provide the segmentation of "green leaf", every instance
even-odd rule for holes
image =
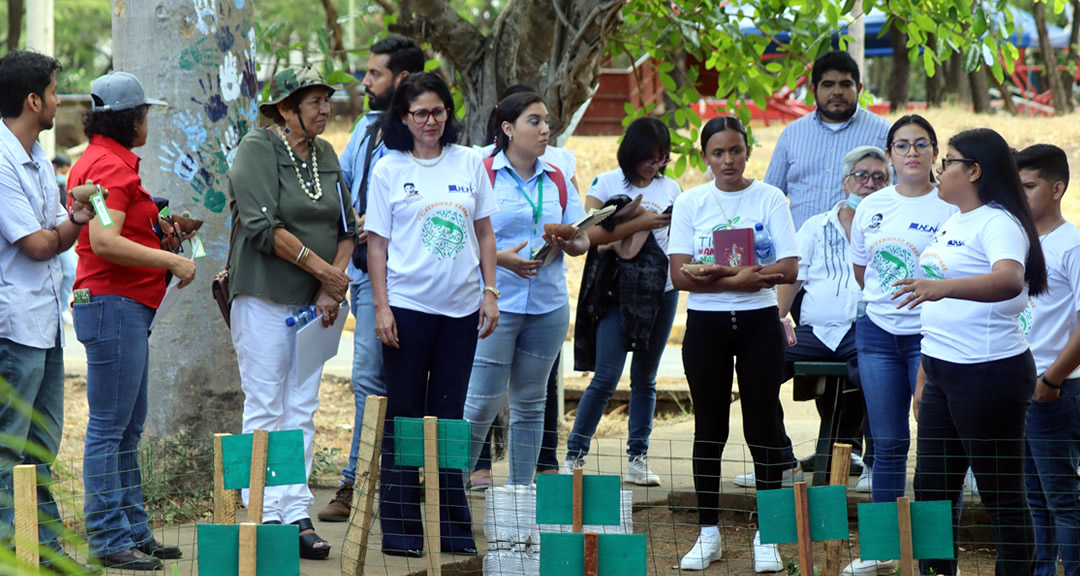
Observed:
[[[1004,82],[1004,75],[1002,67],[1000,63],[995,61],[993,66],[991,68],[992,73],[995,79],[999,84]]]
[[[326,77],[327,83],[333,85],[341,84],[341,85],[353,83],[357,81],[355,77],[343,70],[336,70]]]
[[[678,89],[674,80],[671,76],[667,74],[662,72],[658,72],[658,76],[662,84],[666,90],[674,92]]]
[[[962,62],[962,69],[965,74],[969,74],[978,69],[981,63],[981,58],[982,54],[979,44],[971,44],[966,50]]]
[[[927,49],[923,53],[923,62],[925,71],[928,77],[933,77],[935,74],[935,63],[933,55],[933,52]]]
[[[424,72],[431,72],[439,68],[441,64],[438,59],[430,59],[425,62],[424,67]]]
[[[778,62],[773,61],[768,63],[767,63],[765,67],[767,71],[775,74],[780,72],[783,70],[783,66]]]
[[[993,52],[988,45],[983,44],[981,47],[982,53],[982,58],[984,63],[988,66],[993,66],[996,61]]]
[[[684,108],[679,108],[675,110],[674,116],[675,122],[677,126],[682,127],[688,123],[686,109]]]
[[[687,154],[683,154],[676,160],[674,168],[671,171],[671,177],[677,178],[681,176],[686,170],[687,158]]]

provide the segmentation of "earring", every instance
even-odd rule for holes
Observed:
[[[287,124],[286,125],[283,131],[287,135],[291,133],[291,130]]]
[[[508,134],[508,140],[512,142],[513,138],[513,134],[511,133],[512,134]]]

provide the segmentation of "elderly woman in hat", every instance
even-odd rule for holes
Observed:
[[[76,338],[85,345],[87,360],[86,392],[89,410],[84,452],[84,511],[91,556],[106,567],[119,566],[133,570],[152,570],[162,567],[161,559],[180,558],[180,549],[158,543],[151,533],[144,505],[137,451],[147,413],[149,325],[165,293],[167,271],[179,278],[181,287],[191,282],[196,272],[193,260],[166,250],[188,236],[171,234],[162,240],[154,229],[169,228],[168,222],[159,223],[159,208],[142,185],[139,170],[140,159],[131,150],[147,143],[149,107],[163,102],[146,98],[140,81],[129,73],[115,72],[96,79],[91,86],[92,108],[83,116],[84,131],[90,139],[87,149],[68,174],[67,189],[91,182],[109,190],[105,201],[111,221],[95,217],[81,232],[76,249],[79,261],[74,290],[88,291],[89,297],[77,298],[72,311]]]
[[[349,279],[344,271],[353,249],[356,227],[347,185],[343,183],[336,153],[328,142],[317,137],[325,130],[330,114],[330,97],[334,91],[310,65],[281,70],[271,81],[270,100],[259,107],[262,114],[274,121],[271,127],[253,129],[241,140],[228,176],[234,232],[230,263],[231,330],[244,392],[243,431],[302,429],[307,473],[311,472],[315,415],[322,369],[306,374],[297,373],[295,327],[287,326],[286,320],[311,304],[326,326],[344,320],[341,306],[347,295]],[[307,484],[266,488],[262,523],[289,523],[299,525],[301,557],[320,560],[329,556],[330,544],[315,534],[308,510],[314,500]]]

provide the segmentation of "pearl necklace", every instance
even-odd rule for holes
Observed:
[[[314,201],[318,201],[323,195],[318,169],[316,149],[314,145],[309,146],[311,154],[311,161],[314,174],[313,181],[315,192],[311,192],[311,185],[305,181],[300,170],[299,164],[289,143],[286,135],[280,126],[276,126],[277,133],[285,144],[290,158],[293,163],[294,170],[300,184],[305,194]]]
[[[425,167],[433,167],[441,161],[445,155],[446,147],[443,147],[438,156],[433,159],[420,159],[414,156],[412,150],[408,153],[411,160],[420,166]]]

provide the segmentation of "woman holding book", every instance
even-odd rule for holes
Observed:
[[[584,232],[579,232],[571,225],[583,218],[584,212],[578,193],[557,167],[538,159],[546,150],[550,133],[547,108],[540,95],[526,91],[504,98],[492,113],[497,134],[493,155],[485,161],[500,210],[492,216],[497,252],[496,285],[500,295],[500,330],[477,345],[464,411],[465,419],[472,423],[472,461],[475,466],[488,431],[503,402],[509,386],[510,423],[509,442],[510,473],[509,484],[526,485],[532,483],[542,439],[547,377],[566,337],[569,323],[569,299],[565,276],[564,253],[576,257],[588,251],[589,239]],[[533,253],[547,245],[554,255],[546,258]]]
[[[586,197],[586,210],[639,198],[589,231],[589,240],[596,249],[589,254],[579,302],[575,339],[575,370],[595,372],[579,403],[562,472],[567,473],[584,466],[592,436],[621,377],[628,352],[634,352],[630,374],[629,431],[627,445],[628,461],[624,480],[638,485],[659,486],[660,478],[648,468],[647,454],[656,400],[656,374],[672,325],[679,296],[667,272],[668,229],[671,208],[681,189],[676,181],[663,174],[670,159],[670,136],[667,127],[656,118],[642,118],[634,121],[627,129],[617,153],[619,167],[594,178]],[[605,284],[603,275],[589,272],[602,267],[606,256],[619,271],[617,281]],[[627,253],[623,247],[639,247]]]
[[[730,398],[733,370],[737,370],[743,415],[744,436],[753,456],[757,491],[780,488],[787,461],[782,454],[783,437],[775,423],[784,363],[784,330],[779,319],[775,286],[796,281],[799,254],[796,233],[786,199],[779,189],[743,175],[750,150],[745,130],[737,119],[723,116],[710,120],[703,128],[701,139],[703,156],[716,180],[687,191],[676,200],[672,218],[669,252],[671,276],[676,289],[688,291],[686,332],[683,343],[683,362],[696,413],[693,458],[693,469],[701,532],[694,546],[681,560],[682,570],[703,570],[723,554],[718,526],[721,458],[729,432]],[[768,264],[726,266],[732,260],[747,262],[753,247],[753,229],[758,225],[769,232],[774,246]],[[774,572],[784,569],[776,544],[761,544],[759,532],[754,538],[755,572]],[[741,236],[743,243],[731,248],[734,237]],[[723,244],[714,247],[714,237],[720,238]],[[687,268],[692,262],[705,265]]]

